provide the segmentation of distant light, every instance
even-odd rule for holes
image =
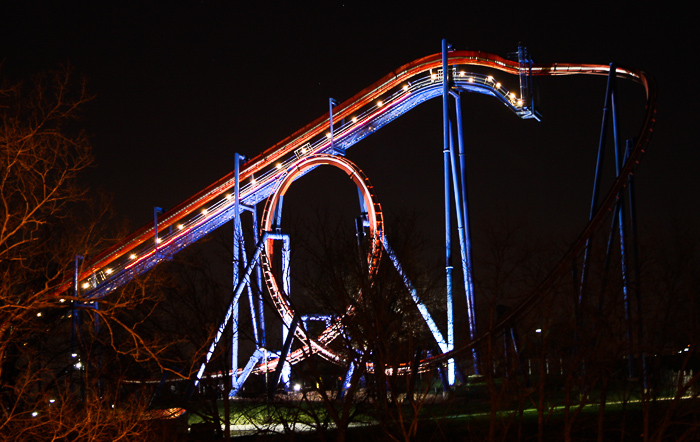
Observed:
[[[516,96],[515,93],[511,93],[510,95],[511,99],[515,99]]]
[[[208,210],[207,209],[203,209],[201,213],[204,215],[207,215],[208,214]]]
[[[404,85],[403,88],[404,91],[408,91],[409,87],[408,85]]]
[[[159,244],[162,242],[162,238],[156,238],[156,243]]]
[[[133,260],[134,259],[136,259],[137,255],[133,254],[132,254],[128,257]]]
[[[251,182],[254,186],[256,184],[256,180],[252,175],[251,177]]]
[[[38,416],[38,412],[36,411],[35,411],[31,413],[32,417],[34,417]]]
[[[434,81],[437,79],[437,74],[433,74],[435,73],[431,74],[431,80]]]
[[[52,404],[55,402],[55,399],[49,399],[49,403]]]
[[[459,75],[462,77],[465,76],[465,72],[464,71],[460,71]]]
[[[61,303],[63,303],[66,301],[64,300],[66,299],[63,298],[59,299],[60,304]]]
[[[494,78],[492,76],[488,76],[487,79],[487,81],[492,82],[494,81]]]
[[[356,116],[352,118],[352,122],[355,123],[357,122],[357,118]]]
[[[39,317],[43,316],[42,315],[41,311],[40,313],[39,311],[36,316]]]
[[[543,331],[539,328],[535,330],[536,333],[540,333]]]
[[[178,224],[177,228],[179,229],[177,230],[181,230],[185,227],[184,226],[183,224]]]
[[[302,153],[306,153],[307,151],[306,147],[302,147],[301,150]]]
[[[112,269],[111,268],[107,268],[105,271],[106,275],[107,273],[108,275],[112,273]]]
[[[301,387],[301,385],[297,383],[298,384],[294,384],[293,388],[296,392],[300,391]]]
[[[75,368],[79,369],[83,367],[82,366],[81,362],[78,362],[75,364]]]
[[[473,77],[469,77],[468,80],[469,83],[473,83],[475,81]]]
[[[90,287],[90,283],[89,282],[85,282],[84,284],[83,282],[82,288],[86,289]]]
[[[230,200],[232,199],[232,195],[231,194],[227,194],[226,197],[226,199]]]
[[[522,107],[523,105],[523,101],[524,100],[520,99],[518,100],[517,101],[517,106]]]
[[[74,358],[77,357],[77,353],[72,353],[71,356],[72,357]]]
[[[378,107],[382,107],[383,105],[383,104],[382,100],[378,100],[377,105]]]
[[[281,163],[277,163],[275,167],[277,168],[275,169],[279,169],[278,170],[282,168],[282,164]]]
[[[326,138],[330,139],[331,138],[331,134],[332,133],[328,132],[324,135],[326,135]]]
[[[496,83],[496,88],[501,88],[501,83],[499,82]]]

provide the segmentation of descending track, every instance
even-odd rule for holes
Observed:
[[[336,107],[333,116],[334,121],[342,121],[330,136],[330,117],[327,113],[243,164],[240,171],[240,203],[250,208],[270,196],[281,181],[288,177],[290,167],[307,157],[317,154],[341,154],[357,142],[423,102],[442,95],[442,61],[439,53],[416,60],[397,69]],[[162,215],[155,226],[153,222],[134,232],[120,243],[95,257],[78,276],[78,296],[90,299],[100,299],[232,219],[235,215],[232,194],[236,182],[233,171]],[[448,61],[454,82],[454,89],[460,92],[475,92],[492,96],[521,118],[536,118],[534,110],[530,107],[527,98],[507,89],[496,76],[501,73],[519,77],[522,85],[522,76],[589,75],[608,75],[610,67],[606,65],[574,64],[534,64],[526,65],[491,54],[475,51],[454,51],[449,54]],[[650,139],[656,111],[656,89],[654,81],[643,72],[617,67],[617,77],[640,83],[646,89],[647,109],[636,143],[618,178],[611,187],[596,213],[567,253],[537,289],[506,318],[497,325],[496,330],[506,326],[535,303],[567,267],[601,223],[614,204],[616,197],[637,165]],[[63,297],[72,287],[73,282],[66,282],[55,290],[56,296]],[[488,74],[472,72],[474,66],[492,73]],[[451,353],[437,357],[435,361],[447,359]],[[524,93],[523,89],[516,86],[514,90]]]

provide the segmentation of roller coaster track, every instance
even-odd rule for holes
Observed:
[[[340,123],[330,135],[330,113],[325,114],[243,164],[240,171],[240,196],[241,210],[249,209],[272,194],[276,186],[287,174],[290,167],[305,157],[318,154],[341,154],[357,142],[425,101],[442,95],[443,76],[441,54],[437,53],[411,62],[390,73],[333,109],[333,120]],[[234,218],[234,203],[232,195],[236,183],[235,174],[231,172],[159,217],[157,223],[150,223],[134,232],[118,244],[91,259],[78,276],[78,297],[97,301],[209,233]],[[453,90],[486,94],[495,98],[521,118],[532,118],[536,115],[525,98],[507,90],[495,75],[502,73],[518,76],[609,75],[610,66],[589,64],[524,64],[479,51],[455,51],[449,53],[448,63],[453,81]],[[555,267],[533,292],[506,317],[490,330],[461,348],[435,357],[431,361],[440,362],[470,348],[478,342],[503,329],[538,302],[564,272],[613,208],[618,195],[639,163],[652,134],[656,111],[656,85],[651,77],[638,70],[616,67],[616,77],[640,83],[646,90],[646,113],[634,146],[627,161],[597,210],[576,240]],[[58,297],[66,296],[73,285],[73,281],[66,281],[52,292]],[[473,67],[486,68],[492,75],[469,71]]]

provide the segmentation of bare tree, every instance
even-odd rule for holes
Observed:
[[[86,261],[109,244],[105,221],[110,215],[108,200],[90,193],[80,180],[80,174],[93,163],[89,139],[79,126],[80,111],[91,98],[87,93],[84,81],[77,80],[69,67],[18,83],[3,81],[0,87],[0,362],[0,440],[122,440],[143,436],[148,429],[148,415],[142,414],[148,401],[123,381],[137,360],[162,365],[159,359],[168,343],[139,333],[138,322],[128,312],[137,311],[143,316],[150,312],[154,303],[152,294],[157,272],[98,302],[78,298],[69,290],[57,290],[71,280],[77,254],[84,256]]]

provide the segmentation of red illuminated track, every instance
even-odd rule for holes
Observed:
[[[100,298],[135,276],[151,268],[165,256],[171,256],[217,226],[212,220],[227,221],[231,216],[231,205],[225,201],[235,187],[235,175],[231,172],[159,217],[158,232],[174,231],[163,236],[156,251],[153,222],[148,224],[130,235],[117,245],[94,257],[79,276],[82,296]],[[334,132],[334,143],[346,148],[424,101],[441,95],[441,53],[413,61],[392,72],[334,108],[334,121],[348,121]],[[640,83],[646,89],[647,109],[636,143],[619,177],[610,188],[599,209],[567,253],[549,275],[529,297],[491,331],[466,346],[426,362],[441,361],[469,348],[476,342],[505,327],[536,303],[567,268],[613,207],[617,196],[638,164],[651,136],[656,110],[656,89],[654,81],[640,71],[617,68],[617,77]],[[243,164],[240,172],[241,200],[244,204],[253,205],[270,195],[276,183],[288,176],[287,167],[299,157],[329,151],[331,142],[325,138],[329,128],[329,117],[327,113]],[[478,66],[517,76],[522,74],[519,63],[491,54],[474,51],[456,51],[449,54],[448,65],[459,73],[466,72],[462,78],[456,73],[455,84],[462,90],[489,94],[497,98],[518,115],[527,117],[522,103],[492,78],[465,71],[470,66]],[[574,75],[609,75],[610,67],[606,65],[566,64],[536,65],[531,65],[531,74],[537,76]],[[57,296],[71,289],[72,282],[66,282],[55,290]]]

